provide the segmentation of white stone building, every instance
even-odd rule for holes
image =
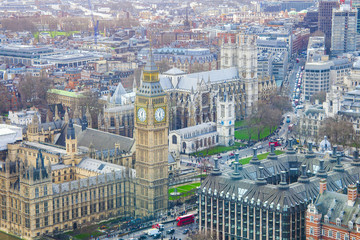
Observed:
[[[219,134],[219,141],[220,145],[227,146],[233,145],[234,144],[235,122],[235,116],[234,99],[230,96],[226,94],[222,95],[224,96],[218,96],[217,103],[217,110],[218,108],[217,115],[217,131]]]
[[[198,125],[185,128],[177,130],[171,131],[169,135],[169,151],[178,153],[189,154],[199,151],[207,149],[219,145],[219,134],[216,129],[216,123],[212,122],[203,123]]]
[[[18,141],[22,141],[23,139],[22,132],[22,128],[16,126],[4,124],[0,124],[0,151],[6,150],[8,146],[7,145]]]
[[[9,119],[11,124],[22,125],[27,125],[31,123],[33,118],[36,115],[38,117],[39,121],[40,124],[41,122],[41,115],[37,112],[32,110],[28,111],[25,110],[21,111],[13,112],[15,111],[9,111],[8,119]]]

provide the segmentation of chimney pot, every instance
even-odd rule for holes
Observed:
[[[271,153],[273,154],[275,149],[275,144],[273,143],[270,144]]]
[[[320,194],[322,194],[326,191],[327,187],[327,183],[326,179],[321,179],[320,182]]]
[[[357,196],[357,189],[356,185],[349,185],[348,188],[347,197],[348,195],[348,204],[349,206],[353,206],[356,200]]]

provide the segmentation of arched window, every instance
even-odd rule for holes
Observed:
[[[184,141],[183,143],[183,148],[184,152],[186,148],[186,143]]]
[[[173,144],[177,144],[177,139],[176,135],[173,135],[172,138],[172,142]]]
[[[39,189],[37,186],[35,189],[35,198],[38,198],[39,196]]]

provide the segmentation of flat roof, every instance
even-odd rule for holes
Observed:
[[[76,92],[71,92],[63,90],[55,89],[49,89],[48,91],[49,93],[53,93],[65,96],[77,98],[83,97],[84,96],[80,93]]]

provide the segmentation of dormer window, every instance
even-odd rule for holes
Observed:
[[[336,225],[339,226],[341,225],[341,219],[337,218],[336,221]]]
[[[325,223],[329,223],[329,219],[328,215],[325,215],[324,218]]]

